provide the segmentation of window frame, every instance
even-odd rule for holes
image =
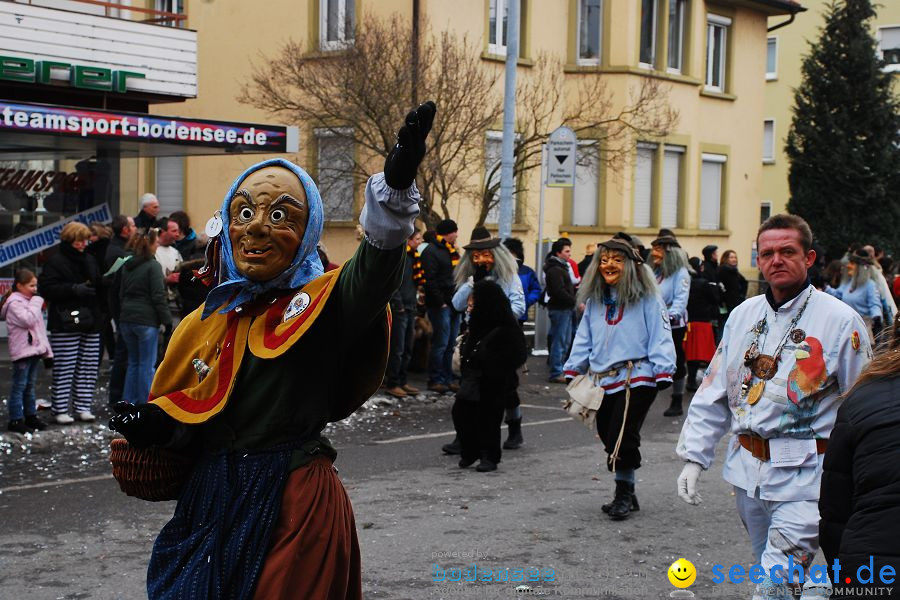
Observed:
[[[707,12],[706,61],[704,87],[706,91],[725,93],[727,86],[727,79],[729,32],[732,22],[731,18]],[[722,29],[722,37],[720,50],[717,56],[713,56],[716,47],[714,42],[716,29]],[[719,84],[712,83],[714,63],[712,59],[716,59],[719,65]]]
[[[723,154],[710,152],[701,152],[701,159],[700,184],[700,196],[698,204],[699,216],[697,223],[699,229],[705,231],[717,231],[723,228],[723,220],[726,189],[728,161],[729,157],[727,154]],[[715,228],[704,227],[703,220],[703,194],[704,190],[703,181],[703,164],[708,163],[721,164],[718,194],[718,222]]]
[[[600,66],[603,56],[604,30],[603,32],[604,22],[603,16],[605,0],[599,0],[598,23],[598,54],[596,58],[581,58],[581,34],[582,12],[582,0],[575,0],[576,6],[576,31],[575,48],[576,64],[580,66]]]
[[[778,36],[767,36],[766,71],[765,77],[766,81],[773,81],[778,79],[778,67],[779,41]],[[768,51],[770,42],[774,42],[774,52],[775,56],[774,63],[774,71],[768,71]]]
[[[884,60],[884,51],[881,45],[882,43],[882,31],[888,29],[896,29],[900,32],[900,24],[896,24],[892,25],[879,25],[876,31],[876,38],[878,46],[877,51],[881,59]],[[894,64],[886,64],[882,71],[886,72],[900,72],[900,63]]]
[[[762,162],[767,165],[771,164],[775,164],[776,160],[775,152],[776,144],[776,119],[774,118],[765,118],[763,121],[764,130],[763,131],[763,141]],[[771,133],[771,148],[767,149],[765,143],[766,139],[765,132],[766,125],[771,123],[772,132]],[[767,150],[771,150],[768,156],[767,154]]]
[[[672,55],[671,50],[671,40],[672,36],[671,19],[669,21],[666,36],[667,51],[666,66],[667,73],[680,74],[684,73],[684,54],[686,34],[685,20],[688,9],[688,0],[668,0],[670,12],[673,5],[680,5],[678,33],[679,33],[678,56],[678,67],[672,67],[670,63]]]
[[[319,50],[324,51],[338,51],[354,44],[355,40],[355,33],[353,38],[347,39],[346,35],[347,15],[347,4],[348,0],[336,0],[339,4],[337,29],[339,40],[328,40],[328,4],[329,0],[319,0]],[[355,21],[356,1],[354,0],[353,13],[354,11],[353,20],[355,26]]]
[[[643,28],[643,0],[641,0],[641,10],[639,18],[638,41],[638,63],[639,67],[649,69],[655,69],[658,56],[658,35],[660,6],[660,0],[649,0],[653,6],[653,20],[651,30],[650,58],[652,62],[648,63],[641,60],[641,56]]]

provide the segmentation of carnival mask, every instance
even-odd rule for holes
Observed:
[[[494,265],[494,256],[491,250],[484,249],[482,250],[472,250],[472,262],[477,267],[481,267],[488,271],[492,269]]]
[[[603,251],[600,256],[599,266],[599,270],[606,284],[610,286],[615,286],[620,279],[624,270],[626,259],[622,253],[613,251]]]
[[[229,236],[234,264],[238,271],[250,280],[258,282],[267,281],[275,277],[291,265],[303,238],[308,220],[308,206],[305,191],[298,177],[287,168],[271,166],[253,172],[240,182],[229,206]]]
[[[652,245],[651,250],[650,256],[652,261],[654,265],[658,265],[662,264],[666,250],[666,248],[659,244],[655,244],[657,245]]]

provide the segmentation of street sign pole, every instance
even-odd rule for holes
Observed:
[[[543,281],[542,273],[544,252],[545,253],[543,239],[545,184],[545,165],[547,154],[547,144],[543,144],[541,151],[540,189],[538,235],[536,247],[536,272],[539,281]],[[536,356],[544,356],[548,354],[547,344],[548,320],[548,315],[545,307],[540,302],[535,305],[535,331],[534,346],[532,354]]]

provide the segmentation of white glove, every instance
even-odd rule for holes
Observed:
[[[687,462],[678,478],[677,483],[678,496],[687,503],[694,505],[698,505],[702,500],[698,490],[698,482],[702,469],[700,464],[692,462]]]

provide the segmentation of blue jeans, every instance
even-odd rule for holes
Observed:
[[[394,312],[391,333],[391,347],[386,372],[385,383],[387,387],[404,386],[407,382],[407,368],[410,360],[414,338],[414,323],[416,315],[416,308],[407,308],[402,312]]]
[[[12,363],[13,372],[11,392],[8,401],[9,417],[10,421],[22,420],[24,416],[36,416],[35,383],[37,369],[40,358],[36,356],[17,360]]]
[[[452,367],[452,358],[459,327],[460,314],[448,305],[442,308],[428,308],[427,313],[433,328],[433,334],[428,368],[429,384],[439,384],[448,385],[454,382]]]
[[[550,322],[550,353],[549,357],[550,377],[555,378],[564,374],[563,369],[571,343],[573,330],[573,309],[552,309],[548,311]]]
[[[147,402],[153,377],[156,358],[158,338],[158,328],[132,323],[122,322],[120,326],[123,340],[127,347],[128,363],[123,396],[123,400],[133,404],[142,404]]]

